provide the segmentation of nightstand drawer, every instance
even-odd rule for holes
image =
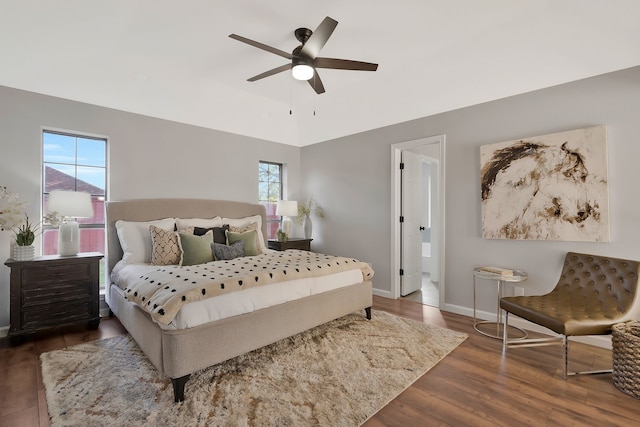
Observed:
[[[92,296],[91,287],[92,284],[90,278],[83,281],[53,283],[25,288],[22,289],[21,299],[23,308],[45,304],[56,304],[65,301],[83,299],[88,299]]]
[[[61,280],[68,281],[73,281],[82,280],[91,281],[90,263],[80,263],[78,264],[67,264],[25,269],[21,270],[21,278],[22,288],[27,287],[47,285],[59,283]]]
[[[92,313],[91,301],[87,299],[84,301],[73,301],[56,304],[52,304],[29,308],[22,309],[22,325],[23,329],[39,329],[51,326],[57,324],[64,324],[81,320],[85,320],[90,318]]]

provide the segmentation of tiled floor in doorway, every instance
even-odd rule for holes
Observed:
[[[421,303],[422,304],[437,307],[439,307],[439,289],[438,284],[431,282],[429,273],[423,273],[422,278],[422,285],[421,289],[406,296],[401,298],[408,300]]]

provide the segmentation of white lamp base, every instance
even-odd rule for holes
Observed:
[[[290,237],[291,229],[291,219],[288,217],[284,217],[282,221],[282,227],[284,234],[285,232],[287,236]]]
[[[58,252],[60,256],[70,256],[77,255],[79,251],[79,225],[74,219],[64,219],[59,227],[58,244]]]

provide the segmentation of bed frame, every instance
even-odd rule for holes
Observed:
[[[126,201],[106,202],[107,240],[107,301],[112,313],[116,316],[156,368],[171,379],[174,391],[174,402],[184,401],[185,386],[191,373],[283,339],[359,310],[365,309],[367,318],[371,319],[372,284],[368,281],[245,314],[184,330],[162,330],[147,313],[124,299],[122,290],[108,279],[110,272],[123,255],[115,228],[115,222],[119,220],[134,221],[147,221],[168,218],[211,218],[216,216],[232,218],[240,218],[259,214],[263,217],[262,232],[266,239],[266,210],[262,205],[231,201],[196,199],[138,199]]]

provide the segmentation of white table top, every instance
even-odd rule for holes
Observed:
[[[513,270],[513,275],[507,275],[489,271],[483,270],[483,267],[475,267],[474,270],[474,275],[479,278],[485,279],[496,280],[507,282],[520,282],[526,280],[528,277],[527,273],[521,270]]]

